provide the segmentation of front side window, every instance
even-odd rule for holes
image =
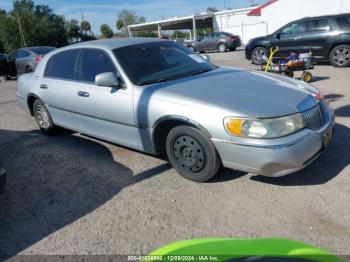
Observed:
[[[75,80],[76,65],[79,52],[79,49],[72,49],[74,50],[69,50],[58,53],[52,56],[49,60],[46,66],[44,76],[49,77],[68,80]]]
[[[189,49],[179,45],[174,42],[165,41],[163,42],[156,42],[126,46],[113,50],[114,54],[131,81],[135,84],[142,85],[159,82],[163,82],[206,72],[215,69],[215,66],[208,62],[200,56],[192,53]]]
[[[107,53],[101,50],[95,49],[84,49],[82,56],[81,67],[79,78],[79,80],[86,82],[94,83],[95,81],[95,76],[101,73],[110,72],[117,73],[114,65]]]
[[[344,31],[350,31],[350,16],[342,16],[344,17],[339,17],[335,18],[336,21],[340,29]]]
[[[299,23],[294,23],[282,29],[280,33],[282,36],[286,36],[299,34],[307,32],[306,31],[306,26],[304,22],[297,22]]]

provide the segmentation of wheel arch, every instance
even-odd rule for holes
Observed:
[[[31,116],[34,116],[33,108],[34,102],[36,99],[40,99],[40,97],[33,93],[28,93],[27,98],[27,105]]]
[[[152,128],[153,130],[152,135],[152,139],[156,152],[160,152],[164,151],[165,147],[165,144],[167,136],[171,129],[177,126],[181,125],[185,125],[193,127],[198,129],[202,131],[210,138],[212,138],[210,134],[202,125],[195,121],[189,118],[183,116],[175,115],[168,115],[160,118],[154,123]]]
[[[343,41],[339,42],[332,44],[328,50],[328,59],[331,58],[329,57],[333,49],[340,45],[350,45],[350,41]]]

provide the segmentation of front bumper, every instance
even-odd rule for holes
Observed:
[[[297,171],[305,167],[315,160],[329,144],[330,141],[333,136],[334,124],[334,112],[330,109],[324,112],[325,116],[325,123],[319,130],[315,131],[304,129],[292,135],[283,138],[275,139],[265,139],[263,144],[255,144],[239,143],[236,141],[231,141],[212,139],[213,142],[217,149],[225,167],[265,176],[277,177],[289,174]]]

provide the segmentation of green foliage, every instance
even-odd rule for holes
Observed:
[[[136,15],[136,12],[132,10],[125,9],[121,11],[120,11],[118,15],[118,19],[116,23],[116,25],[117,29],[122,31],[122,33],[126,34],[127,32],[127,27],[130,25],[142,23],[146,22],[146,18],[143,16],[140,17]]]
[[[109,26],[106,24],[102,24],[100,28],[100,31],[103,37],[105,38],[109,38],[113,37],[113,31],[110,26]]]
[[[0,42],[2,42],[3,48],[8,52],[14,49],[20,48],[23,44],[20,35],[20,25],[22,28],[26,46],[46,45],[51,46],[58,47],[66,45],[68,43],[67,34],[64,17],[54,14],[50,8],[46,5],[34,5],[34,2],[30,0],[18,0],[13,2],[13,8],[9,13],[0,12]]]
[[[137,32],[136,36],[137,35],[139,37],[158,37],[158,34],[156,32],[152,31],[148,31],[144,32],[143,31],[141,32]]]
[[[185,39],[190,38],[190,33],[188,32],[179,31],[175,31],[170,35],[170,39]]]
[[[91,30],[91,26],[89,22],[85,20],[81,22],[80,27],[82,31],[86,34],[88,34]]]

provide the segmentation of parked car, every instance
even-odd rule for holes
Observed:
[[[239,36],[224,32],[213,32],[215,33],[208,34],[201,37],[196,41],[192,41],[188,43],[187,42],[187,46],[193,50],[195,52],[203,52],[208,51],[217,50],[221,52],[224,52],[228,50],[233,51],[238,47],[241,45],[241,40]]]
[[[42,132],[46,134],[55,134],[58,125],[84,134],[152,154],[158,154],[165,151],[172,165],[183,177],[196,181],[207,181],[217,173],[221,165],[226,167],[268,176],[281,176],[297,171],[311,163],[329,144],[333,136],[334,114],[317,89],[301,81],[267,73],[231,68],[218,68],[188,49],[172,41],[143,38],[124,38],[126,39],[99,40],[71,45],[52,52],[45,56],[34,73],[21,75],[18,80],[16,95],[19,105],[35,118]]]
[[[1,162],[0,165],[0,194],[4,189],[6,181],[6,171],[5,169],[1,167]]]
[[[15,77],[24,73],[28,73],[34,71],[37,65],[41,60],[43,56],[56,49],[54,47],[44,46],[39,46],[35,47],[30,47],[18,49],[13,51],[8,55],[7,62],[7,71],[8,77]]]
[[[7,55],[3,53],[0,53],[0,77],[2,76],[6,77],[7,75]]]
[[[246,46],[245,51],[246,58],[250,60],[255,64],[261,64],[261,57],[267,54],[270,46],[279,46],[279,52],[275,55],[283,57],[288,56],[291,52],[302,53],[312,52],[317,61],[329,61],[334,67],[346,67],[350,65],[350,14],[337,15],[314,17],[310,17],[291,22],[278,30],[274,33],[268,36],[255,38],[249,41]]]

